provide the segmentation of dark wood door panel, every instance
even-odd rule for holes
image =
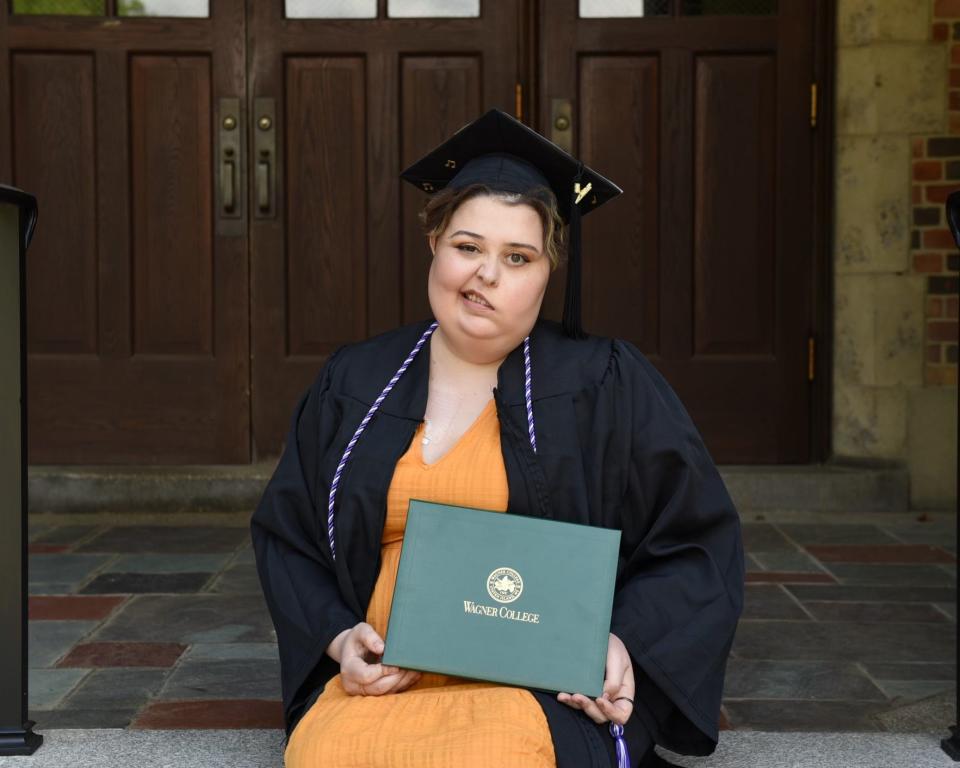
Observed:
[[[225,237],[217,233],[216,100],[245,92],[243,37],[245,18],[242,0],[221,0],[210,19],[127,19],[108,22],[90,18],[12,16],[4,19],[2,55],[10,57],[13,130],[6,151],[11,183],[37,194],[41,221],[27,262],[30,461],[37,463],[230,463],[250,461],[247,235]]]
[[[572,101],[572,146],[586,162],[624,187],[624,194],[584,221],[584,320],[588,331],[630,338],[650,357],[681,397],[717,461],[741,463],[802,463],[810,460],[810,387],[806,374],[812,265],[812,133],[808,122],[809,88],[813,70],[813,5],[802,0],[781,0],[776,15],[693,17],[675,15],[622,19],[578,19],[576,0],[557,0],[541,18],[539,130],[554,135],[549,119],[555,98]],[[562,304],[562,273],[548,291],[546,314],[558,318]]]
[[[359,20],[282,18],[282,3],[254,4],[249,28],[252,98],[272,100],[277,117],[276,210],[251,218],[251,296],[253,424],[256,457],[278,454],[295,403],[335,348],[427,315],[426,278],[430,253],[415,216],[427,196],[399,180],[401,169],[492,105],[513,112],[519,48],[519,3],[512,0],[484,1],[481,18],[399,19],[380,18]],[[250,130],[256,130],[258,115],[252,114]]]

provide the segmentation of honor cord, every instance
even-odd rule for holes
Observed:
[[[381,404],[400,378],[406,371],[427,340],[437,328],[438,324],[435,320],[424,332],[406,358],[372,405],[356,430],[348,444],[337,467],[332,481],[328,498],[328,537],[332,558],[336,560],[334,537],[334,504],[342,473],[357,441]],[[525,390],[526,409],[528,422],[528,433],[532,449],[536,452],[536,445],[532,406],[531,369],[529,347],[529,335],[524,340]]]

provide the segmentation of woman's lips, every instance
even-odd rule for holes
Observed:
[[[493,308],[488,304],[484,304],[476,301],[468,297],[468,292],[461,293],[461,297],[467,306],[475,311],[492,312]]]

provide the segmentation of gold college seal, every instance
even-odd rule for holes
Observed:
[[[515,601],[523,591],[523,580],[517,571],[508,567],[500,567],[491,572],[487,579],[487,591],[492,598],[502,603],[509,603]]]

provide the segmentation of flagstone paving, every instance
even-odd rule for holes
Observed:
[[[225,516],[225,525],[193,524],[186,515],[169,524],[138,524],[135,516],[78,524],[58,516],[30,516],[29,715],[38,731],[49,728],[211,729],[282,728],[278,655],[274,630],[259,585],[246,517]],[[947,514],[859,515],[856,523],[787,520],[779,522],[769,513],[743,519],[747,572],[745,607],[728,663],[720,728],[727,730],[870,732],[886,730],[883,716],[912,703],[954,690],[956,649],[956,526]],[[946,736],[947,722],[929,725]]]

